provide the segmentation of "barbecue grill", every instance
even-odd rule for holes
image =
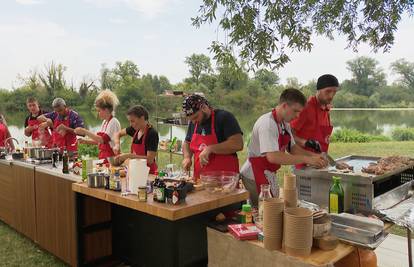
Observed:
[[[404,167],[396,169],[382,175],[377,175],[365,173],[361,171],[363,167],[367,167],[371,163],[376,163],[381,157],[360,156],[356,155],[349,155],[336,160],[336,162],[344,162],[354,167],[353,171],[347,173],[342,170],[338,170],[334,167],[322,169],[316,169],[309,167],[294,170],[297,181],[298,195],[299,199],[308,201],[319,205],[322,207],[328,207],[329,203],[329,190],[332,184],[332,177],[337,176],[341,177],[341,183],[344,189],[344,205],[345,211],[354,212],[366,211],[371,212],[375,203],[375,198],[397,187],[414,179],[414,163]]]

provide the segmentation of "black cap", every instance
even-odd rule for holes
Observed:
[[[330,74],[325,74],[321,76],[320,76],[317,81],[317,90],[320,90],[329,87],[339,87],[339,83],[337,78],[334,76]]]
[[[209,106],[209,104],[207,100],[202,96],[201,95],[193,94],[194,95],[187,96],[184,100],[182,104],[182,109],[186,116],[190,116],[200,110],[203,104]]]

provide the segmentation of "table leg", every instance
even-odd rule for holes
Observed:
[[[409,228],[407,228],[407,235],[408,249],[409,265],[409,267],[413,267],[412,256],[412,246],[411,233],[411,229]]]

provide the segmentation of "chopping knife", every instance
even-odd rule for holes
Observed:
[[[330,155],[326,153],[325,156],[328,161],[329,165],[332,166],[336,166],[336,162]]]

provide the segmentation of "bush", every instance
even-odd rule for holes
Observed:
[[[392,132],[392,136],[394,140],[399,141],[414,141],[414,128],[397,128]]]
[[[360,131],[352,129],[348,129],[344,128],[346,129],[341,129],[334,132],[334,133],[331,137],[331,142],[355,143],[379,142],[386,141],[390,141],[390,138],[380,135],[372,135],[361,133]]]
[[[78,144],[78,156],[79,160],[83,156],[89,155],[92,158],[97,158],[99,153],[98,146],[96,145],[82,144]]]

